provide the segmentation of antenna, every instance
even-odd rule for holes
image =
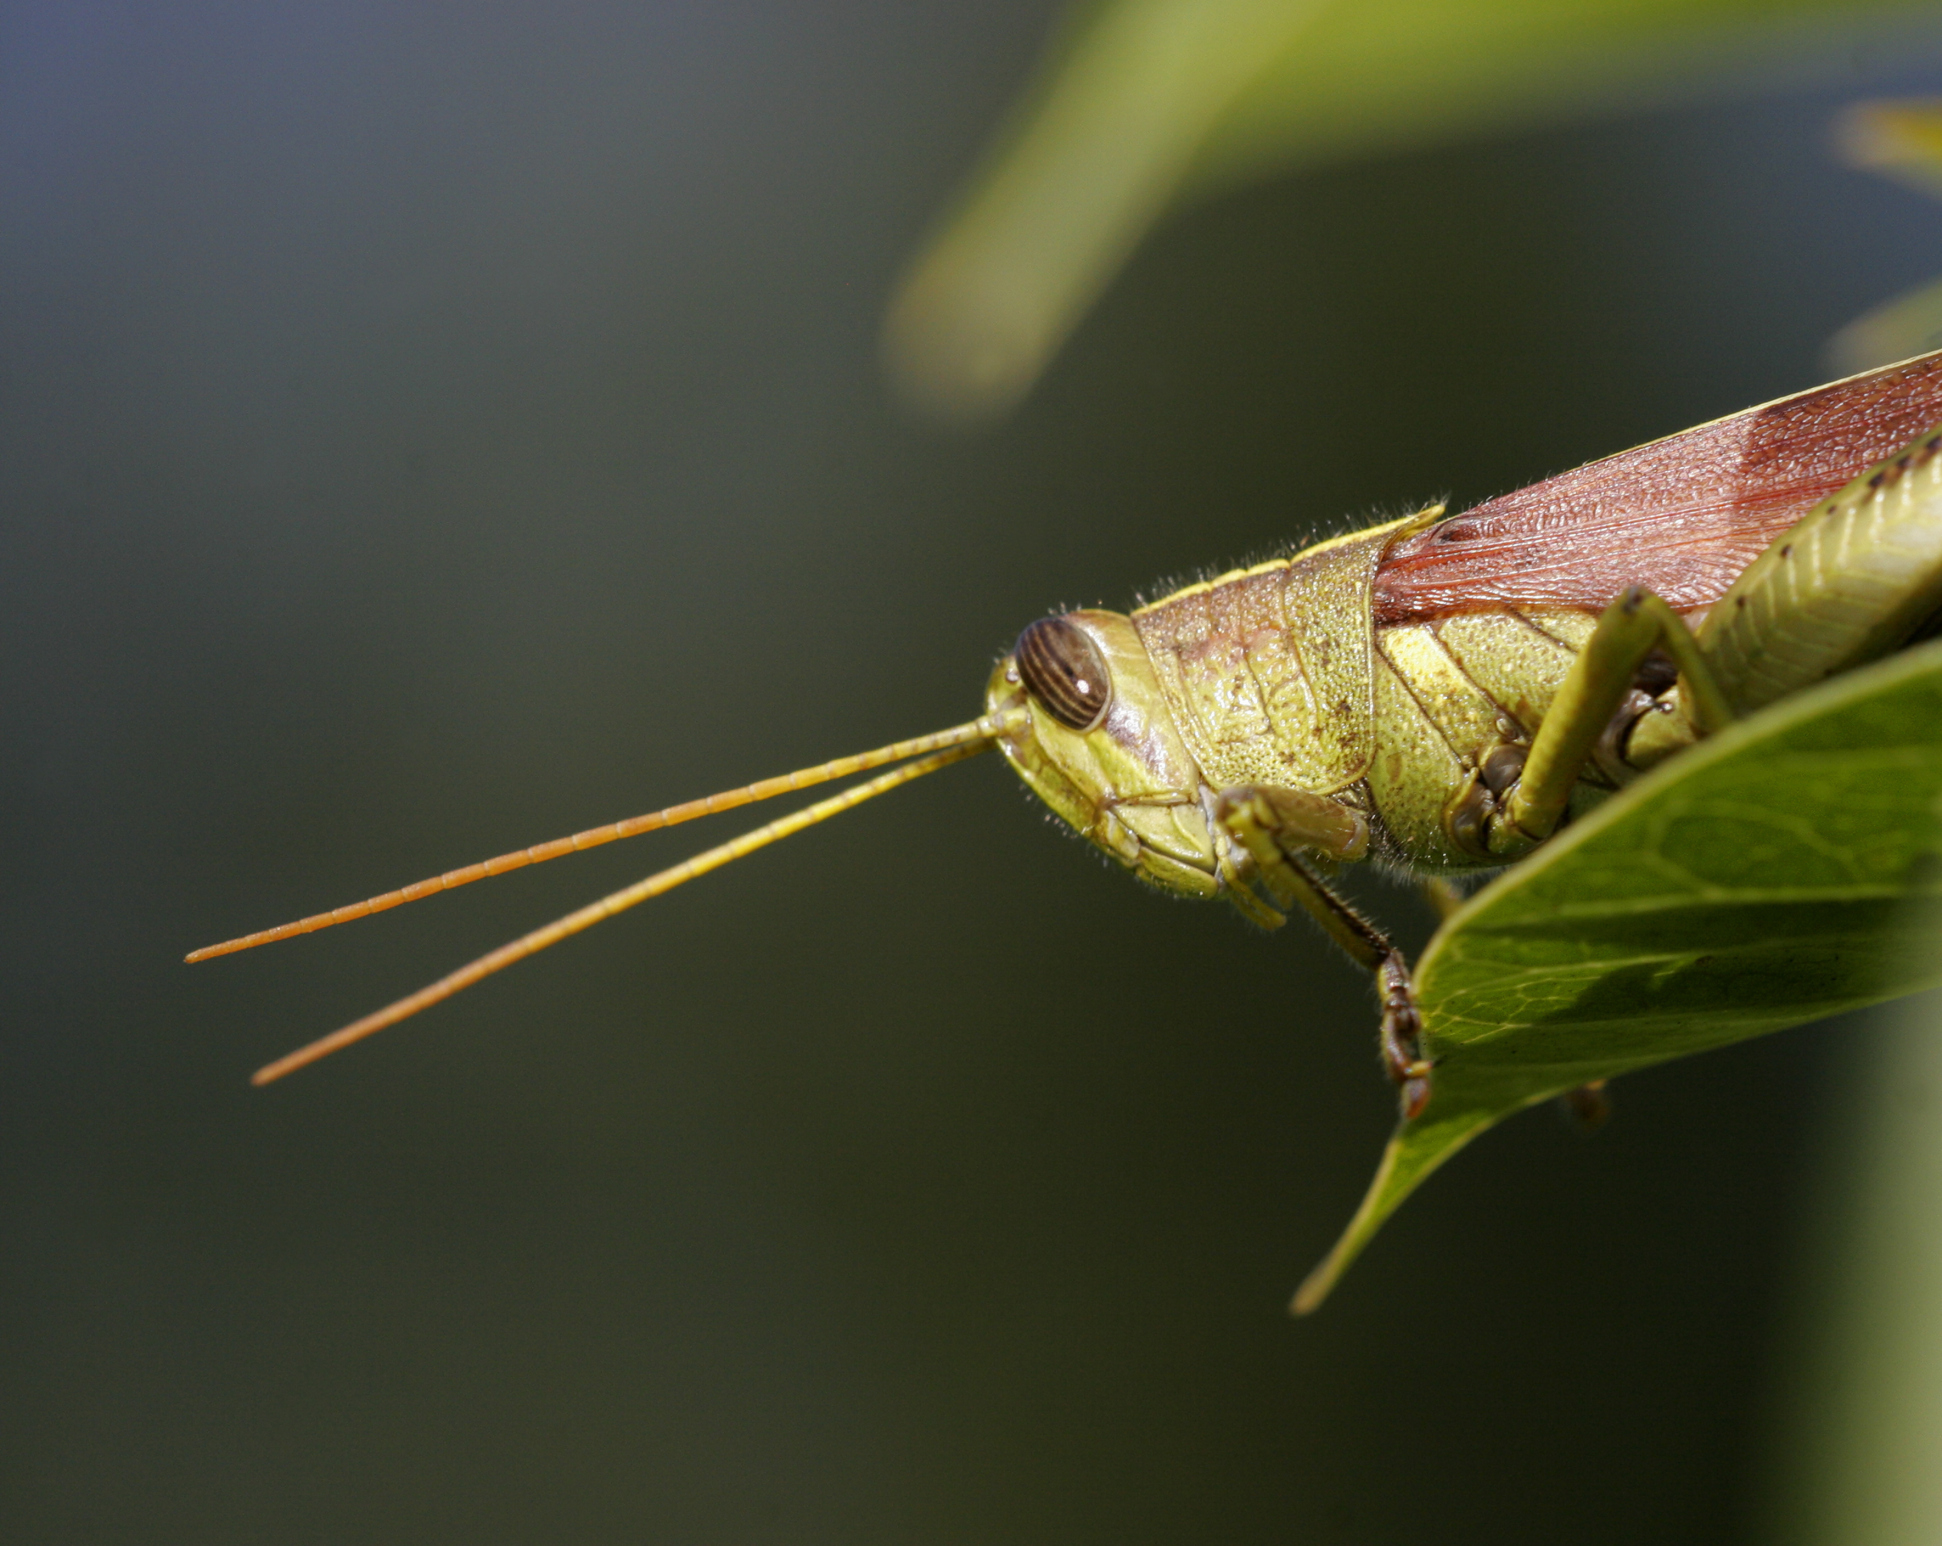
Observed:
[[[975,741],[990,742],[1004,731],[999,721],[988,716],[939,732],[843,758],[505,854],[453,870],[368,899],[192,951],[184,959],[193,964],[348,922],[499,874],[611,842],[810,787],[888,763]]]
[[[898,786],[985,751],[1014,729],[1024,711],[1014,710],[842,758],[493,858],[343,907],[193,951],[185,958],[190,964],[323,929],[517,868],[896,762],[906,764],[661,871],[510,942],[418,991],[257,1070],[251,1083],[261,1086],[446,999],[488,976],[593,925],[759,849],[822,822]]]

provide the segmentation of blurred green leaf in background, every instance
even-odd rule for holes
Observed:
[[[1817,1286],[1795,1316],[1794,1340],[1806,1348],[1790,1381],[1791,1408],[1774,1470],[1768,1538],[1779,1546],[1921,1546],[1942,1539],[1942,1349],[1934,1310],[1942,1298],[1942,1212],[1935,1207],[1942,1173],[1942,997],[1928,995],[1896,1007],[1874,1034],[1863,1075],[1848,1093],[1841,1147],[1824,1185],[1832,1215],[1815,1244]],[[1916,949],[1932,958],[1942,944],[1936,916],[1922,916]]]
[[[1281,169],[1594,112],[1780,72],[1824,71],[1848,64],[1856,44],[1932,36],[1936,6],[1906,0],[1122,0],[1076,8],[991,153],[905,279],[887,317],[886,355],[907,396],[945,419],[976,420],[1004,412],[1027,391],[1151,226],[1179,202]]]
[[[1857,167],[1878,171],[1931,196],[1942,196],[1942,104],[1934,101],[1885,101],[1859,104],[1844,115],[1837,126],[1837,141],[1845,160]],[[1831,367],[1841,374],[1853,374],[1942,346],[1942,278],[1914,288],[1867,312],[1836,334],[1829,347]]]

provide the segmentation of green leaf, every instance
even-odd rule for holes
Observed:
[[[1904,920],[1911,899],[1942,894],[1937,821],[1942,818],[1942,641],[1931,642],[1780,702],[1662,765],[1483,890],[1443,925],[1424,954],[1416,976],[1435,1075],[1429,1107],[1392,1137],[1369,1192],[1343,1237],[1296,1295],[1296,1311],[1314,1309],[1387,1217],[1426,1177],[1469,1141],[1511,1113],[1585,1083],[1899,996],[1942,982],[1942,956]]]
[[[1080,9],[950,220],[915,265],[891,308],[886,343],[892,367],[912,396],[943,413],[968,418],[1000,411],[1020,397],[1155,220],[1185,196],[1285,167],[1592,111],[1783,64],[1796,70],[1848,68],[1854,29],[1916,24],[1934,32],[1934,6],[1916,0],[1112,0]]]

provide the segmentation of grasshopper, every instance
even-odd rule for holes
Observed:
[[[599,900],[256,1072],[262,1084],[396,1022],[565,937],[908,781],[995,747],[1053,812],[1144,883],[1175,894],[1224,900],[1269,929],[1300,909],[1373,976],[1380,1004],[1379,1052],[1407,1120],[1420,1115],[1435,1093],[1407,961],[1384,932],[1331,885],[1340,865],[1364,861],[1437,886],[1513,863],[1630,781],[1738,716],[1919,638],[1942,610],[1942,352],[1776,401],[1584,466],[1450,516],[1438,505],[1184,588],[1126,614],[1086,609],[1038,619],[991,670],[982,715],[962,725],[500,856],[335,910],[193,952],[192,962],[331,926],[508,870],[883,766],[887,771]]]

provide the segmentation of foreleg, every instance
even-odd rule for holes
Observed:
[[[1215,800],[1215,821],[1251,857],[1258,880],[1284,906],[1301,906],[1350,957],[1374,973],[1382,1011],[1379,1045],[1386,1072],[1399,1089],[1402,1114],[1406,1120],[1419,1115],[1430,1097],[1431,1064],[1421,1054],[1421,1021],[1406,959],[1381,930],[1330,887],[1305,856],[1318,851],[1330,858],[1355,859],[1367,852],[1367,826],[1357,812],[1324,797],[1264,786],[1241,786],[1223,791]]]

